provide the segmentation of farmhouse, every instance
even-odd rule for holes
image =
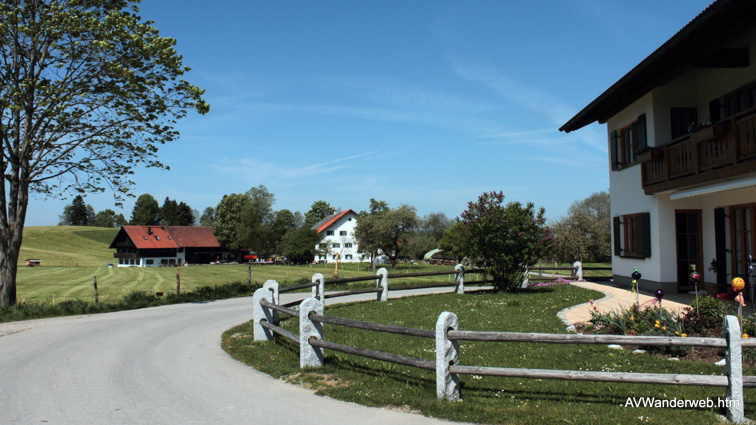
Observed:
[[[634,267],[642,273],[641,288],[652,290],[660,288],[668,292],[689,291],[694,288],[690,277],[691,267],[695,264],[708,292],[725,292],[732,276],[746,276],[749,258],[756,246],[753,229],[756,218],[756,60],[756,9],[752,0],[717,0],[671,38],[560,128],[568,133],[595,122],[607,123],[613,248],[612,267],[616,282],[628,283]]]
[[[354,237],[354,231],[357,221],[357,215],[353,210],[349,209],[344,211],[340,211],[325,218],[315,224],[312,228],[324,236],[320,243],[316,246],[316,250],[321,250],[322,254],[316,255],[315,262],[334,262],[338,259],[342,262],[357,262],[370,261],[369,255],[359,253],[358,245]]]
[[[222,255],[222,250],[210,227],[158,226],[123,226],[118,233],[111,244],[109,249],[116,249],[114,256],[118,261],[118,267],[138,266],[142,267],[179,266],[189,263],[194,264],[205,264],[218,258]]]

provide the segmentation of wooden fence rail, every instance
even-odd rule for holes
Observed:
[[[319,273],[313,277],[313,287],[319,298],[307,298],[300,303],[299,311],[276,305],[279,291],[276,282],[270,281],[255,292],[255,340],[271,340],[277,335],[300,345],[300,367],[322,367],[324,356],[323,350],[327,349],[367,358],[436,371],[436,395],[443,400],[459,400],[459,375],[478,375],[557,380],[727,387],[727,418],[734,423],[745,423],[743,387],[756,387],[756,376],[742,376],[742,347],[756,348],[756,341],[741,338],[741,329],[736,316],[726,316],[724,322],[725,338],[560,334],[472,331],[459,330],[459,321],[455,313],[441,312],[434,331],[376,323],[324,315],[323,290],[325,280]],[[491,367],[459,364],[460,354],[460,341],[505,342],[566,344],[617,344],[633,346],[684,346],[726,348],[727,374],[718,376],[703,375],[584,371]],[[432,339],[435,341],[435,361],[336,343],[324,340],[324,328],[325,324]],[[277,318],[272,312],[279,312],[299,318],[300,330],[299,335],[275,325]],[[456,286],[459,294],[464,294],[464,267],[456,266],[456,283],[416,285],[410,289],[439,286]],[[382,268],[374,278],[380,287],[363,292],[387,292],[388,273]],[[415,277],[448,274],[448,272],[432,272],[394,275],[394,277]],[[379,301],[387,300],[379,296]]]

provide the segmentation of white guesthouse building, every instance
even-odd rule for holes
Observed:
[[[316,231],[324,236],[320,243],[315,249],[327,248],[324,254],[316,255],[314,262],[325,262],[330,263],[339,260],[346,263],[370,261],[369,254],[363,254],[359,252],[359,248],[356,240],[354,237],[354,231],[357,221],[357,215],[353,210],[349,209],[344,211],[340,211],[325,218],[313,226]]]
[[[727,292],[732,276],[745,276],[748,258],[756,245],[753,232],[756,214],[756,7],[752,0],[717,0],[665,43],[560,128],[570,133],[594,122],[606,123],[609,137],[609,164],[613,254],[612,265],[615,281],[628,284],[634,266],[642,273],[641,288],[649,290],[660,288],[668,292],[688,291],[693,288],[689,276],[691,265],[695,264],[709,293]]]

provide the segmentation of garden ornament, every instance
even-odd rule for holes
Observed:
[[[700,275],[696,270],[696,266],[695,264],[691,264],[691,272],[689,278],[694,284],[695,289],[696,305],[697,310],[698,310],[699,302],[698,287],[698,283],[700,279]]]
[[[632,279],[631,293],[635,294],[636,301],[635,305],[640,311],[640,306],[638,290],[638,285],[637,281],[642,277],[641,273],[634,267],[631,275]]]

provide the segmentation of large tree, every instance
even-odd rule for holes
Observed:
[[[216,207],[214,220],[212,225],[214,234],[221,246],[235,250],[243,249],[241,237],[243,223],[242,215],[245,208],[247,199],[244,194],[232,194],[224,196]]]
[[[76,226],[85,226],[90,224],[88,214],[88,207],[85,203],[82,196],[78,195],[73,200],[71,204],[64,207],[63,213],[60,217],[59,225]]]
[[[354,235],[362,252],[366,252],[370,254],[374,263],[376,255],[380,251],[387,256],[394,267],[398,259],[407,253],[411,236],[416,230],[418,223],[416,212],[414,207],[402,204],[399,208],[389,209],[385,202],[371,199],[371,205],[370,212],[365,211],[361,212],[357,220]]]
[[[332,214],[336,213],[336,209],[329,204],[329,203],[325,201],[320,200],[315,202],[311,205],[311,209],[305,214],[305,219],[304,223],[306,227],[311,227],[321,220]]]
[[[183,202],[178,203],[177,201],[166,197],[162,206],[160,209],[161,219],[161,224],[171,226],[190,226],[194,225],[194,216],[191,207]]]
[[[323,235],[308,227],[291,228],[284,234],[279,245],[279,253],[287,258],[290,262],[297,263],[308,263],[313,261],[318,252],[316,245],[320,243]]]
[[[554,246],[552,253],[554,260],[571,262],[577,260],[599,262],[608,261],[611,255],[610,246],[610,205],[608,192],[597,192],[582,200],[574,202],[569,208],[567,216],[558,218],[551,223],[555,237]]]
[[[115,222],[116,218],[116,214],[114,210],[110,209],[106,209],[101,211],[96,214],[94,220],[90,225],[101,227],[116,227]]]
[[[151,21],[145,21],[138,15],[137,0],[15,0],[0,3],[0,141],[2,148],[0,163],[4,184],[0,185],[0,305],[13,305],[16,301],[16,273],[30,191],[51,197],[73,190],[79,192],[100,192],[111,187],[119,204],[133,183],[130,178],[136,166],[168,168],[155,159],[158,145],[177,139],[175,122],[193,108],[204,114],[210,108],[202,99],[202,90],[181,79],[187,69],[182,63],[182,58],[174,49],[175,39],[161,37]]]
[[[131,225],[159,225],[161,218],[161,209],[156,199],[151,194],[142,194],[136,201],[132,211],[131,220]]]
[[[215,209],[212,207],[206,207],[199,219],[199,226],[213,226],[215,219]]]

